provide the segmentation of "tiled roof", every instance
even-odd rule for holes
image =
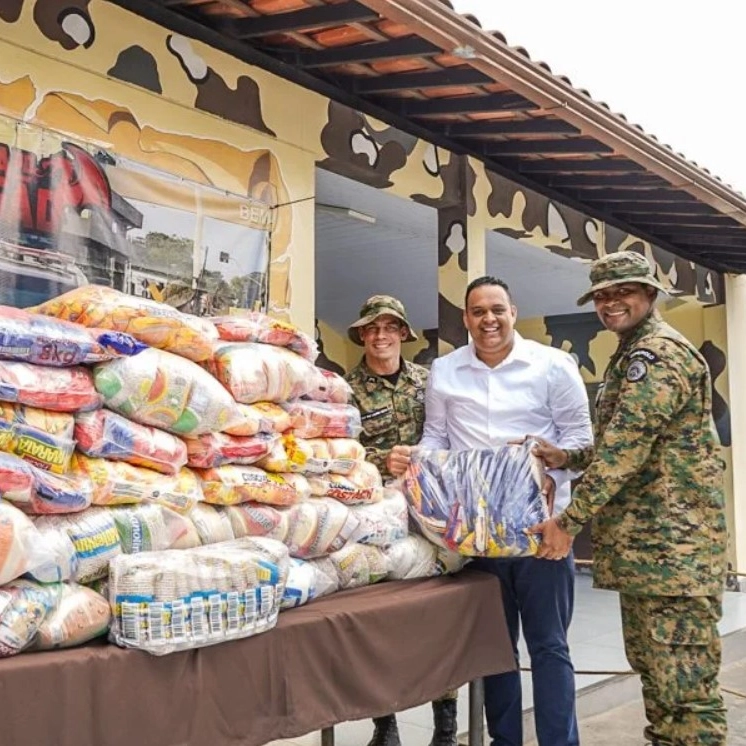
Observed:
[[[701,167],[672,150],[562,76],[555,75],[546,63],[533,61],[523,47],[510,47],[501,33],[483,31],[475,17],[456,13],[448,0],[114,0],[121,5],[164,25],[203,41],[456,152],[472,154],[493,169],[539,191],[603,219],[688,259],[719,271],[746,272],[746,198]]]

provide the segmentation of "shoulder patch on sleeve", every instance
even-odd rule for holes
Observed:
[[[636,359],[640,359],[647,362],[654,363],[659,360],[659,356],[652,351],[646,348],[639,348],[629,352],[628,359],[631,361]]]
[[[642,358],[638,357],[631,361],[626,370],[626,380],[630,382],[635,382],[643,380],[647,376],[648,370],[646,362]]]

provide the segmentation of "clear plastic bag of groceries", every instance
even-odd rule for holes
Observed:
[[[282,433],[291,428],[291,418],[279,404],[271,402],[255,402],[251,404],[238,404],[240,419],[234,424],[224,430],[228,434],[239,436],[250,436],[261,432],[266,433]]]
[[[351,541],[375,546],[386,547],[401,540],[409,535],[408,524],[409,519],[407,502],[404,496],[399,490],[388,487],[383,487],[383,500],[374,503],[353,505],[349,508],[357,521],[357,526],[350,537]]]
[[[57,474],[63,474],[68,470],[70,459],[75,447],[75,442],[73,438],[75,418],[71,413],[56,412],[0,401],[0,450],[15,454],[34,465]]]
[[[162,350],[149,349],[134,357],[122,358],[98,365],[94,370],[95,389],[104,397],[104,405],[125,417],[141,424],[156,427],[181,436],[194,436],[213,431],[220,431],[240,420],[240,413],[236,403],[223,386],[205,370],[194,362]]]
[[[308,481],[312,494],[316,496],[329,496],[349,505],[377,502],[383,498],[383,489],[382,478],[376,466],[370,462],[365,461],[357,463],[354,469],[348,475],[334,474],[308,475]]]
[[[290,415],[294,434],[298,437],[305,438],[357,438],[362,430],[360,411],[352,405],[329,402],[303,401],[294,401],[283,404]]]
[[[79,413],[75,418],[74,434],[78,449],[87,456],[127,462],[134,465],[148,468],[167,474],[176,474],[187,462],[187,447],[180,438],[157,428],[139,424],[109,410],[101,409],[93,412]]]
[[[310,487],[305,477],[300,474],[284,473],[269,473],[258,467],[228,464],[211,469],[197,470],[201,485],[205,502],[215,505],[234,505],[245,502],[257,502],[280,506],[293,504],[310,495]]]
[[[222,340],[234,342],[254,342],[286,348],[312,362],[318,357],[318,348],[316,342],[309,336],[291,324],[271,317],[260,312],[251,312],[240,314],[211,318]]]
[[[94,364],[117,357],[137,354],[146,347],[130,335],[121,332],[87,328],[75,323],[7,306],[0,306],[0,359],[15,360],[41,365],[57,367],[67,367],[80,364]]]
[[[352,396],[352,389],[350,385],[343,377],[336,373],[319,367],[315,367],[313,384],[306,396],[309,399],[322,402],[330,402],[342,404],[348,403]]]
[[[30,645],[36,636],[41,626],[54,607],[63,587],[58,584],[42,585],[30,580],[18,579],[0,587],[0,658],[9,657],[20,653]]]
[[[237,402],[248,404],[262,401],[281,402],[300,397],[308,393],[312,385],[315,369],[312,363],[287,349],[259,343],[235,343],[221,342],[214,345],[213,356],[208,363],[208,369],[231,393]]]
[[[218,339],[218,331],[209,320],[181,312],[167,304],[126,294],[109,287],[89,285],[74,289],[28,310],[33,312],[68,320],[84,326],[123,332],[148,345],[178,354],[197,362],[209,359],[212,349],[211,344]]]
[[[246,637],[271,629],[276,623],[287,578],[289,561],[286,547],[275,540],[264,538],[244,538],[194,549],[121,555],[113,560],[110,567],[109,598],[114,614],[109,637],[120,646],[140,649],[158,655],[200,647]]]
[[[458,572],[469,560],[465,557],[453,551],[435,544],[422,536],[416,534],[412,534],[399,540],[384,548],[389,568],[387,580],[400,580],[438,576]]]
[[[327,555],[344,547],[359,523],[347,506],[332,498],[310,498],[288,508],[288,530],[285,542],[292,557],[303,559],[309,559]]]
[[[521,445],[508,445],[493,449],[480,449],[457,451],[430,451],[418,449],[413,455],[411,463],[403,478],[402,487],[409,504],[411,513],[423,534],[433,542],[466,556],[503,557],[536,555],[541,537],[525,533],[526,529],[547,519],[549,514],[545,497],[541,493],[543,478],[543,465],[531,452],[534,442],[527,441]]]
[[[248,465],[258,462],[270,452],[275,442],[280,439],[279,434],[260,433],[250,436],[235,436],[224,433],[210,432],[185,440],[187,448],[189,466],[195,468],[212,468],[228,464],[239,464]]]
[[[338,589],[339,582],[330,560],[326,567],[314,561],[308,561],[291,558],[289,572],[281,605],[282,610],[302,605],[310,601],[334,592]]]

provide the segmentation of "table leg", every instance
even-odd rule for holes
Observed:
[[[469,721],[468,732],[469,746],[483,746],[484,742],[484,721],[483,717],[484,703],[484,683],[482,677],[469,682]]]
[[[330,726],[321,730],[321,746],[334,746],[335,741],[334,734],[334,727]]]

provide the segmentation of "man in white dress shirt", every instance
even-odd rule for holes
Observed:
[[[456,450],[497,447],[530,434],[554,442],[565,448],[591,445],[592,431],[586,391],[575,360],[564,351],[521,338],[514,328],[517,312],[505,282],[492,277],[481,277],[467,287],[463,319],[472,342],[433,362],[427,389],[424,433],[418,447]],[[531,660],[535,722],[539,746],[578,746],[574,675],[566,635],[572,617],[574,594],[574,565],[572,554],[547,558],[517,558],[477,559],[473,564],[496,575],[501,581],[504,607],[517,663],[519,628],[522,629]],[[488,728],[494,746],[519,746],[523,745],[521,680],[518,672],[485,677],[485,705]],[[551,470],[545,490],[556,513],[570,503],[570,475]],[[390,460],[393,474],[401,474],[409,462],[411,446],[396,446]]]

